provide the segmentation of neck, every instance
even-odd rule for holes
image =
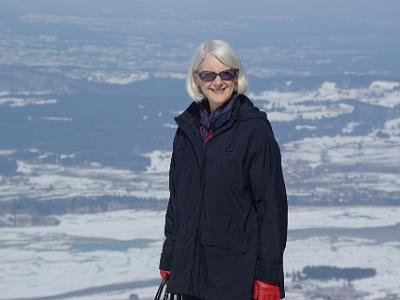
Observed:
[[[209,112],[211,113],[217,110],[219,106],[218,106],[214,104],[210,103],[209,106]],[[221,106],[226,103],[224,102]]]

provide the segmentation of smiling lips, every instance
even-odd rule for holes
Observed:
[[[220,93],[224,92],[226,88],[221,88],[223,89],[210,89],[215,93]]]

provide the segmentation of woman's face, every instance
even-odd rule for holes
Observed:
[[[211,112],[215,111],[222,104],[231,97],[237,83],[237,75],[234,80],[222,80],[220,76],[216,76],[215,81],[208,82],[202,81],[196,73],[195,79],[202,92],[209,102]],[[199,72],[204,71],[212,71],[216,73],[230,69],[230,67],[225,65],[219,60],[213,56],[208,54],[204,58],[198,69]]]

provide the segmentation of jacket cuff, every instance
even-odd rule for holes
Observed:
[[[172,254],[162,253],[161,255],[159,267],[160,270],[164,270],[169,271],[171,267],[172,261]]]
[[[268,282],[277,284],[282,283],[283,275],[283,265],[281,264],[274,265],[268,264],[261,260],[257,260],[255,274],[255,279]]]

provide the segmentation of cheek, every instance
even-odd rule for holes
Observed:
[[[204,92],[208,92],[210,87],[210,84],[203,84],[202,83],[201,88]]]
[[[231,82],[227,87],[230,89],[234,89],[236,84],[233,82]]]

